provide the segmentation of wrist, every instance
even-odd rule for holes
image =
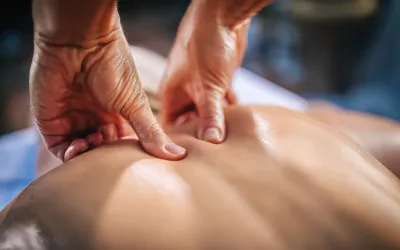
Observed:
[[[225,26],[229,28],[234,29],[248,22],[251,18],[255,14],[268,4],[273,2],[275,0],[193,0],[193,4],[197,6],[198,11],[208,18],[212,18],[217,21],[221,25]]]
[[[33,0],[33,18],[34,24],[35,40],[50,44],[61,46],[83,47],[84,48],[95,46],[99,44],[106,43],[114,37],[121,29],[120,21],[115,0],[101,0],[103,1],[91,0],[80,1],[74,0],[65,1],[63,0]]]

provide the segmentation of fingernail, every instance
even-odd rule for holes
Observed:
[[[165,149],[172,154],[177,155],[184,155],[186,153],[186,149],[182,148],[182,147],[174,143],[170,142],[165,145]]]
[[[203,137],[201,138],[205,141],[210,142],[218,142],[220,141],[222,136],[220,131],[219,129],[215,127],[213,127],[206,129],[203,133]]]

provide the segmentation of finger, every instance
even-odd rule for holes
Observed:
[[[129,121],[137,135],[141,144],[147,152],[156,157],[168,160],[178,160],[184,158],[186,154],[186,150],[178,145],[172,142],[170,138],[165,133],[157,121],[150,108],[145,94],[142,91],[135,100],[135,103],[132,103],[122,110],[122,116]]]
[[[70,160],[84,152],[88,150],[89,146],[87,141],[84,139],[80,138],[71,142],[71,143],[65,152],[64,156],[64,160],[65,162]]]
[[[95,148],[101,146],[103,142],[103,138],[102,134],[97,132],[97,133],[90,134],[90,135],[86,137],[86,139],[91,148]]]
[[[102,135],[105,142],[110,142],[117,141],[119,138],[117,129],[115,125],[116,124],[109,123],[111,124],[107,124],[100,127],[100,129],[99,129]]]
[[[52,146],[48,148],[51,153],[62,161],[64,161],[64,156],[66,151],[70,144],[70,142],[62,142],[64,143],[55,144],[51,144]],[[47,141],[46,143],[47,147],[49,144]]]
[[[238,102],[237,95],[231,90],[229,90],[226,95],[225,98],[229,106],[230,105],[236,105]]]
[[[224,140],[225,134],[225,123],[223,109],[223,96],[220,91],[215,90],[211,90],[204,93],[201,97],[196,99],[201,101],[197,105],[200,121],[200,126],[198,132],[198,138],[205,141],[218,144]]]

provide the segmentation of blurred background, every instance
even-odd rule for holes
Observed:
[[[243,66],[271,81],[308,99],[328,100],[346,108],[380,115],[400,120],[400,34],[397,27],[400,23],[400,0],[277,0],[275,4],[265,9],[254,18],[249,34],[249,45]],[[33,48],[32,41],[33,36],[30,4],[29,0],[10,1],[3,5],[0,12],[0,135],[30,126],[28,87],[28,75]],[[147,1],[143,0],[119,0],[119,8],[127,39],[131,44],[143,46],[160,54],[166,56],[173,42],[178,25],[190,1],[186,0]]]

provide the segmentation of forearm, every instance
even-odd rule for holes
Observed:
[[[117,0],[33,0],[33,19],[34,23],[35,37],[55,44],[79,46],[92,43],[102,39],[107,36],[119,27],[119,18],[117,10]]]
[[[275,0],[192,0],[197,4],[202,5],[205,10],[209,13],[215,13],[218,17],[220,22],[224,25],[230,27],[234,27],[240,24],[247,19],[254,15],[264,7],[271,3]]]

